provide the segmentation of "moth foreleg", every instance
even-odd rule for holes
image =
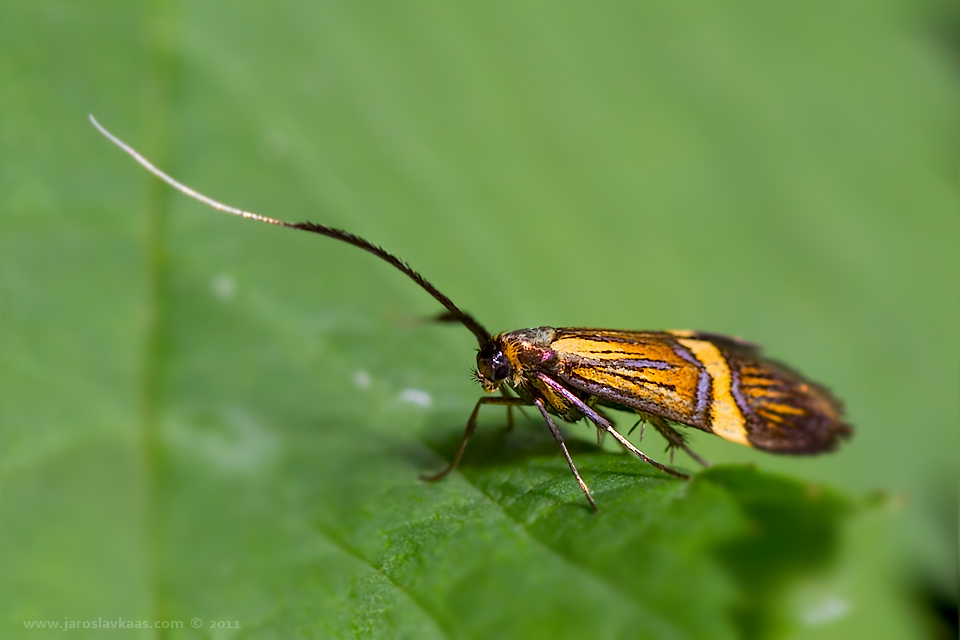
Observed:
[[[438,473],[433,475],[421,475],[421,480],[432,481],[436,481],[442,479],[455,469],[459,464],[468,442],[475,431],[479,412],[481,406],[486,404],[507,406],[509,408],[515,406],[529,406],[531,403],[520,398],[506,397],[481,397],[476,404],[469,418],[461,444],[453,460],[445,469]]]
[[[522,404],[507,404],[507,423],[506,432],[509,433],[513,431],[515,424],[512,411],[515,406],[525,418],[529,420],[530,418],[523,409],[524,406],[530,406],[530,402],[525,402]],[[513,398],[509,389],[506,385],[500,387],[501,394],[505,398]]]

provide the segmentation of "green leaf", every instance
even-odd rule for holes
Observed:
[[[823,488],[760,473],[755,470],[718,467],[700,475],[697,480],[705,480],[724,488],[734,497],[748,522],[747,529],[741,537],[723,545],[719,552],[724,564],[742,590],[732,610],[741,638],[768,638],[778,635],[791,626],[790,613],[786,611],[786,592],[807,579],[826,573],[837,560],[843,528],[839,526],[851,512],[850,506],[844,498]]]
[[[0,9],[0,637],[65,637],[63,630],[26,629],[31,620],[71,625],[71,637],[652,637],[918,637],[937,627],[930,601],[955,602],[958,368],[956,121],[960,95],[949,58],[952,39],[933,8],[852,0],[761,6],[756,3],[403,3],[9,0]],[[438,306],[403,276],[349,246],[212,212],[151,178],[89,127],[88,112],[176,177],[220,200],[279,218],[322,222],[354,231],[400,255],[492,330],[544,325],[698,329],[740,335],[834,389],[845,401],[856,435],[834,455],[796,459],[769,455],[696,433],[691,446],[718,465],[686,483],[666,476],[613,449],[595,446],[589,428],[564,426],[572,452],[602,511],[591,515],[551,436],[535,419],[504,435],[502,412],[486,409],[460,471],[435,485],[417,479],[449,462],[479,391],[469,380],[475,342],[463,329],[424,322]],[[642,450],[666,462],[658,434],[647,434]],[[867,508],[861,496],[877,491],[890,496]]]

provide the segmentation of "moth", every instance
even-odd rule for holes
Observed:
[[[90,121],[108,139],[173,188],[217,210],[269,224],[315,233],[351,244],[382,259],[412,279],[446,309],[436,320],[463,324],[478,340],[475,379],[489,395],[479,398],[469,418],[459,449],[446,469],[422,478],[437,481],[456,469],[475,429],[481,405],[498,405],[512,407],[535,406],[560,447],[570,469],[592,509],[598,510],[594,499],[571,457],[553,416],[571,423],[586,419],[596,427],[598,436],[608,432],[628,451],[663,472],[685,479],[690,476],[649,458],[619,432],[604,408],[635,413],[643,424],[649,423],[665,437],[671,451],[680,447],[701,464],[708,464],[690,450],[677,426],[693,427],[739,444],[779,454],[815,454],[832,450],[852,433],[852,427],[844,421],[841,403],[826,389],[784,365],[761,356],[758,346],[718,334],[685,331],[626,331],[602,329],[537,327],[491,335],[472,315],[466,313],[404,261],[367,240],[352,233],[310,222],[290,223],[222,204],[176,181],[100,125],[91,114]]]

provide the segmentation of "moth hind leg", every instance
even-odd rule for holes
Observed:
[[[686,443],[686,437],[676,429],[668,424],[666,420],[658,416],[637,412],[642,418],[648,422],[667,440],[668,444],[667,449],[670,453],[671,464],[673,461],[675,450],[679,448],[686,452],[689,456],[704,467],[709,467],[710,463],[701,457],[689,448]]]

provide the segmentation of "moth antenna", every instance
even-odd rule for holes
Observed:
[[[134,159],[147,170],[180,192],[217,210],[265,223],[314,233],[345,242],[374,255],[390,264],[405,274],[445,307],[448,312],[441,315],[446,319],[458,321],[474,334],[481,347],[490,342],[491,336],[478,321],[469,314],[461,310],[446,296],[405,262],[382,248],[361,237],[346,231],[311,222],[290,223],[233,207],[217,201],[196,191],[174,179],[159,169],[138,152],[108,131],[91,114],[89,118],[91,122],[104,136]]]

